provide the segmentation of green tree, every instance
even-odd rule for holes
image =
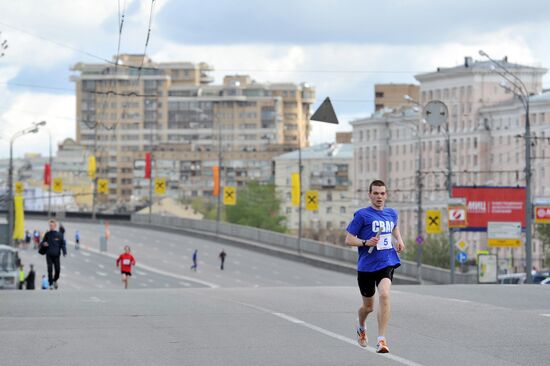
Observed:
[[[280,232],[285,232],[286,228],[284,224],[285,218],[279,214],[280,211],[281,201],[277,195],[274,184],[261,184],[255,181],[250,181],[245,188],[238,189],[236,205],[232,206],[226,206],[226,218],[228,222],[242,225],[249,226]]]
[[[543,261],[544,259],[543,267],[550,267],[550,224],[538,224],[534,227],[536,227],[536,231],[539,238],[543,244],[543,255],[544,253]]]
[[[447,238],[443,236],[430,236],[423,244],[421,263],[447,269],[450,269],[450,264],[449,242]],[[408,241],[405,251],[401,256],[404,260],[417,261],[417,243],[414,241]]]

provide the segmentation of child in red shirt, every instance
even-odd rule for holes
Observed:
[[[130,247],[125,245],[124,252],[118,258],[116,262],[116,266],[121,268],[122,280],[124,284],[124,288],[127,289],[128,287],[128,280],[131,275],[131,268],[136,262],[130,251]]]

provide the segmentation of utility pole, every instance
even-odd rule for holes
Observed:
[[[417,280],[421,283],[422,281],[421,270],[423,243],[421,242],[422,238],[422,198],[423,192],[422,169],[421,142],[420,133],[420,124],[417,127],[417,148],[418,152],[417,163],[417,185],[418,189],[417,204]]]
[[[96,210],[97,188],[97,172],[94,172],[94,174],[92,180],[93,185],[92,210],[92,220],[96,220]],[[94,140],[93,155],[96,160],[98,160],[96,154],[97,156],[97,152],[98,130],[98,122],[95,122],[94,131]]]
[[[48,185],[48,218],[51,218],[52,214],[51,206],[52,190],[52,179],[53,175],[52,156],[52,140],[51,131],[52,130],[48,129],[49,137],[49,164],[50,170],[49,174],[50,174]]]
[[[217,176],[218,182],[217,208],[216,217],[216,233],[219,234],[219,228],[221,217],[221,194],[222,196],[221,187],[221,175],[222,153],[222,138],[221,119],[217,119],[218,125],[218,178]]]
[[[532,267],[532,232],[533,218],[532,195],[532,172],[531,149],[531,136],[529,91],[524,83],[520,78],[505,67],[504,64],[495,60],[482,50],[478,53],[482,56],[487,58],[493,65],[492,71],[496,73],[514,88],[512,88],[505,83],[499,85],[512,93],[521,101],[525,111],[525,133],[524,137],[525,145],[525,183],[526,191],[525,214],[525,241],[526,261],[525,265],[526,279],[526,283],[532,283],[533,279],[531,271]]]
[[[151,172],[149,180],[149,210],[148,221],[150,225],[152,222],[152,217],[153,195],[153,142],[154,144],[153,135],[153,131],[154,125],[155,124],[151,123],[150,132],[150,142],[149,140],[150,156]]]
[[[447,120],[447,137],[446,141],[447,155],[447,188],[450,199],[452,196],[452,163],[451,148],[450,125]],[[455,279],[455,265],[454,242],[454,232],[452,228],[448,227],[449,236],[450,254],[450,283],[454,285]]]

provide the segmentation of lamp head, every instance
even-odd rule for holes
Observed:
[[[488,55],[485,51],[481,50],[479,50],[479,55],[484,57],[488,57]]]

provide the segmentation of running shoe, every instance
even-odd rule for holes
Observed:
[[[366,331],[365,329],[361,330],[358,327],[357,330],[357,338],[358,344],[362,347],[367,347],[368,340],[367,337]]]
[[[376,352],[379,353],[389,353],[389,349],[388,347],[385,339],[383,339],[378,342]]]
[[[54,283],[53,281],[53,286],[55,289],[56,291],[58,289],[58,285],[56,280]]]

